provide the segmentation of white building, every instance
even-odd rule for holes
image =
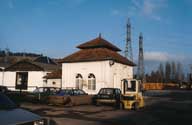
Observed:
[[[133,67],[135,64],[119,54],[118,52],[121,51],[119,48],[113,45],[99,36],[98,38],[91,40],[76,47],[80,49],[80,50],[66,57],[61,60],[62,66],[62,87],[65,88],[78,88],[82,89],[88,93],[91,94],[95,94],[102,88],[106,87],[117,88],[121,88],[121,81],[124,79],[129,79],[133,78]]]
[[[55,87],[62,88],[62,79],[61,81],[62,74],[61,76],[62,72],[61,70],[57,70],[50,73],[47,73],[47,75],[43,77],[47,80],[47,86],[51,87]]]
[[[37,87],[41,87],[48,86],[47,81],[44,77],[45,76],[49,73],[55,70],[58,70],[59,68],[60,67],[49,59],[47,57],[40,57],[35,60],[31,61],[32,60],[22,60],[15,63],[7,67],[3,70],[0,70],[0,81],[1,85],[6,86],[10,89],[13,90],[19,90],[20,88],[27,91],[31,91],[35,89]],[[46,62],[46,58],[47,58],[48,62]]]

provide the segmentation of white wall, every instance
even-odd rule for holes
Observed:
[[[41,87],[45,86],[45,82],[43,81],[44,79],[43,78],[46,74],[48,72],[38,71],[30,71],[32,72],[28,72],[28,86],[36,86]],[[34,90],[34,87],[30,88],[30,87],[28,87],[29,89],[27,90],[32,91]]]
[[[61,85],[61,79],[48,79],[47,82],[47,86],[50,87],[59,87],[60,89]],[[53,84],[54,81],[56,84]]]
[[[131,66],[124,65],[119,63],[115,63],[111,68],[110,74],[111,72],[110,77],[111,83],[113,83],[112,87],[121,89],[121,80],[126,79],[132,79],[133,77],[133,67]]]
[[[38,71],[32,71],[28,72],[28,90],[26,91],[33,91],[35,88],[35,86],[42,87],[44,86],[44,81],[43,81],[44,79],[43,78],[46,74],[48,72]],[[9,86],[7,87],[11,90],[15,90],[16,80],[16,72],[20,72],[22,71],[17,71],[11,72],[7,71],[5,72],[4,73],[4,77],[1,77],[3,73],[1,71],[0,76],[0,81],[1,81],[0,83],[2,83],[3,80],[3,85],[5,86]]]
[[[4,72],[0,71],[0,85],[3,85],[3,73]]]
[[[16,78],[16,73],[14,72],[4,72],[3,84],[4,86],[8,86],[9,88],[7,89],[15,90]]]
[[[132,78],[133,76],[133,68],[129,66],[124,65],[119,63],[114,63],[114,65],[110,66],[109,63],[109,61],[98,61],[96,62],[87,62],[69,63],[63,63],[62,66],[62,84],[63,88],[68,88],[75,87],[76,78],[75,78],[78,73],[80,73],[83,77],[83,84],[84,82],[83,90],[90,94],[96,94],[101,89],[99,88],[110,87],[116,87],[121,88],[121,80],[125,78]],[[89,73],[93,73],[95,75],[96,79],[96,90],[88,90],[87,86],[86,86],[88,83],[88,77]]]

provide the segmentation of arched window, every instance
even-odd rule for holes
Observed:
[[[76,77],[76,88],[78,89],[82,89],[83,87],[83,78],[81,74],[77,74]]]
[[[91,90],[96,90],[96,79],[94,74],[90,73],[88,77],[88,89]]]

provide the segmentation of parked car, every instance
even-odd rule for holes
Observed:
[[[59,90],[60,92],[60,88],[54,87],[37,87],[33,92],[28,95],[29,98],[33,100],[37,100],[36,101],[38,100],[44,102],[46,102],[48,96],[56,94]]]
[[[5,95],[2,93],[0,93],[0,124],[5,125],[25,125],[23,124],[28,125],[44,125],[46,124],[46,120],[41,117],[40,116],[23,109],[19,108],[16,104]]]
[[[78,105],[87,104],[91,104],[92,102],[92,97],[94,96],[89,95],[85,92],[83,90],[77,89],[62,89],[64,90],[60,90],[57,94],[50,96],[49,95],[48,101],[50,104],[57,105],[66,105],[71,106]]]
[[[94,103],[98,106],[102,104],[110,104],[116,107],[119,107],[120,106],[121,96],[121,90],[117,88],[101,88],[97,95],[95,96],[94,97]]]
[[[183,82],[185,81],[181,82],[179,85],[181,90],[182,89],[192,89],[192,84],[189,82]]]
[[[8,91],[8,88],[5,86],[0,86],[0,92],[5,93],[9,92]]]

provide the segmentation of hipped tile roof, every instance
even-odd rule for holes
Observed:
[[[42,56],[38,57],[32,61],[37,62],[46,64],[50,64],[57,65],[56,62],[55,62],[50,58],[46,56]]]
[[[46,56],[33,57],[17,56],[9,56],[7,57],[0,57],[0,67],[4,67],[6,68],[18,62],[25,60],[27,60],[34,63],[39,64],[58,65],[54,60]]]
[[[10,67],[5,68],[5,71],[41,71],[45,70],[41,67],[35,64],[28,60],[23,60],[21,61],[20,61],[9,66]]]
[[[85,43],[81,44],[78,46],[77,47],[77,48],[82,49],[97,48],[107,48],[114,51],[122,51],[120,49],[106,40],[104,39],[100,36],[96,38]]]
[[[18,61],[18,62],[11,65],[6,68],[5,71],[51,71],[58,70],[60,67],[58,65],[54,65],[41,63],[35,62],[28,60],[20,60],[22,61]]]
[[[75,53],[64,58],[61,62],[65,63],[80,62],[96,61],[111,60],[115,60],[113,61],[118,62],[126,65],[135,66],[135,64],[127,59],[127,58],[124,57],[114,51],[104,48],[95,48],[93,49],[87,49],[81,50],[77,52],[75,52]]]
[[[85,43],[78,46],[76,47],[82,49],[64,58],[60,61],[60,63],[64,63],[81,62],[96,61],[113,60],[116,62],[118,62],[126,65],[135,66],[135,64],[124,57],[118,53],[116,52],[121,49],[119,49],[113,45],[102,38],[100,37],[99,37],[95,39]]]

